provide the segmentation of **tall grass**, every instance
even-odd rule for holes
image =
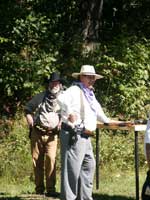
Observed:
[[[113,200],[113,196],[117,195],[135,199],[135,191],[134,152],[134,132],[130,133],[126,132],[116,132],[101,131],[100,138],[100,186],[97,191],[94,183],[94,191],[95,195],[103,195],[103,199],[109,199],[110,196]],[[34,192],[34,180],[31,157],[30,152],[30,141],[28,137],[28,130],[25,119],[23,115],[18,115],[12,128],[8,136],[1,139],[0,144],[0,194],[18,195],[23,194],[29,194]],[[144,133],[139,133],[139,149],[140,171],[140,191],[145,178],[147,167],[145,163],[145,159],[143,149],[143,137]],[[60,191],[60,152],[58,147],[57,158],[57,191]],[[92,139],[93,146],[95,152],[95,138]]]

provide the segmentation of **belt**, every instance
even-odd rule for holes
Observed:
[[[58,132],[57,127],[53,129],[49,128],[50,127],[45,127],[38,125],[34,125],[34,128],[42,135],[54,135],[58,134]]]
[[[77,133],[76,134],[83,136],[89,137],[90,136],[94,136],[93,132],[89,130],[85,129],[85,127],[81,128],[77,128],[77,130],[73,129],[72,127],[67,124],[63,122],[62,123],[61,128],[66,131],[70,131],[69,132],[73,130]]]
[[[72,131],[73,129],[71,126],[63,122],[62,121],[61,127],[63,130],[68,131]]]

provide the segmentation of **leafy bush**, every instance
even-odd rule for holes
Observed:
[[[100,165],[102,168],[104,167],[108,168],[107,167],[111,170],[119,169],[124,170],[134,169],[135,163],[135,159],[134,154],[135,150],[134,137],[134,131],[126,132],[128,131],[110,131],[102,130],[100,136]],[[140,131],[139,136],[139,140],[138,144],[139,148],[139,163],[140,167],[144,167],[145,165],[144,146],[143,132],[142,134]]]
[[[94,58],[97,71],[103,75],[104,75],[104,79],[98,82],[96,90],[97,91],[97,95],[102,103],[102,105],[108,109],[110,116],[118,116],[118,118],[127,119],[146,118],[147,113],[145,106],[150,102],[149,98],[150,94],[149,86],[150,88],[150,48],[149,41],[143,38],[140,42],[139,39],[135,37],[128,37],[122,36],[116,38],[112,41],[106,44],[106,43],[94,54]]]
[[[8,136],[0,140],[0,155],[1,159],[0,166],[0,177],[2,178],[7,177],[7,180],[17,182],[22,182],[27,180],[33,181],[34,176],[33,175],[32,161],[30,151],[30,141],[28,138],[28,130],[24,116],[18,113],[17,117],[10,133]],[[134,168],[134,132],[118,131],[111,131],[101,130],[100,135],[100,167],[110,168],[110,170],[117,169],[125,170]],[[139,133],[139,161],[140,167],[145,167],[145,160],[143,146],[143,133]],[[58,144],[57,159],[57,167],[58,175],[60,172],[60,150]],[[95,140],[93,137],[93,141],[94,150],[95,152]]]
[[[23,180],[25,177],[29,177],[32,176],[32,167],[30,151],[30,143],[28,138],[27,131],[24,120],[24,118],[18,114],[18,117],[15,122],[12,130],[8,136],[1,139],[0,153],[1,157],[0,168],[0,176],[3,177],[7,177],[11,180],[15,181],[19,180]]]

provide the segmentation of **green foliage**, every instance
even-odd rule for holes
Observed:
[[[13,128],[11,132],[8,136],[8,137],[1,139],[0,144],[0,153],[1,157],[0,170],[0,176],[2,177],[6,177],[12,181],[22,180],[22,182],[25,177],[30,177],[32,173],[32,165],[30,153],[30,143],[28,137],[27,129],[26,129],[24,120],[22,116],[18,115],[18,118],[13,126]]]
[[[12,129],[7,137],[1,138],[0,143],[0,155],[1,159],[0,166],[0,178],[5,178],[6,177],[8,181],[15,182],[27,182],[27,180],[33,181],[33,171],[31,155],[30,150],[30,141],[28,137],[28,129],[26,123],[25,117],[17,112],[17,117],[15,121],[14,125],[12,125]],[[103,168],[109,168],[110,171],[116,169],[124,171],[125,170],[133,170],[135,162],[134,157],[134,132],[116,131],[110,132],[112,131],[107,131],[101,130],[100,135],[100,166],[103,170]],[[143,145],[144,141],[143,133],[139,133],[139,164],[141,168],[145,167],[145,162],[144,149]],[[59,180],[60,170],[60,147],[58,144],[57,159],[57,174]],[[92,139],[93,146],[95,152],[95,138]],[[59,184],[57,182],[58,186],[59,188]]]
[[[101,130],[100,139],[100,165],[102,168],[109,167],[109,170],[114,170],[116,169],[126,171],[124,170],[129,170],[134,169],[135,163],[134,150],[135,152],[135,146],[134,141],[135,143],[134,131],[111,131]],[[144,146],[143,132],[139,134],[139,140],[138,144],[139,148],[139,165],[140,167],[144,167],[145,165]]]
[[[8,41],[8,39],[3,37],[0,37],[0,43],[7,43]]]
[[[104,80],[102,80],[97,84],[97,88],[102,88],[101,90],[97,90],[97,94],[101,97],[102,101],[106,103],[104,105],[111,111],[110,116],[118,115],[124,119],[140,118],[138,117],[146,118],[146,112],[145,107],[149,101],[149,97],[150,93],[149,88],[150,84],[149,79],[150,81],[150,64],[149,66],[150,61],[149,56],[150,52],[150,48],[148,40],[144,39],[140,41],[136,38],[132,37],[122,38],[114,39],[111,43],[102,45],[101,49],[97,50],[95,57],[97,57],[95,64],[97,67],[97,71],[103,75],[104,75]]]
[[[32,95],[43,89],[44,83],[44,79],[47,78],[52,71],[57,70],[61,72],[71,82],[70,74],[74,71],[79,71],[82,64],[90,63],[96,65],[96,70],[104,75],[104,79],[97,83],[96,89],[98,98],[101,100],[103,106],[107,108],[110,116],[114,116],[118,115],[125,119],[142,117],[146,117],[144,107],[149,95],[149,76],[150,72],[149,59],[150,50],[149,45],[148,28],[144,30],[149,22],[148,17],[148,13],[149,5],[147,1],[128,1],[124,2],[120,1],[106,1],[103,6],[103,15],[101,19],[102,29],[101,29],[100,47],[96,50],[85,53],[84,48],[85,45],[82,37],[82,28],[83,20],[80,14],[80,1],[62,1],[58,0],[54,1],[43,0],[15,1],[3,1],[0,6],[0,13],[1,17],[5,23],[1,24],[0,28],[1,32],[0,39],[0,55],[1,59],[0,82],[1,83],[0,92],[2,97],[0,101],[1,107],[1,116],[15,116],[15,113],[19,106],[21,107]],[[131,27],[133,16],[136,16],[136,22]],[[142,28],[140,25],[143,18]],[[136,11],[140,14],[137,16]],[[137,26],[139,31],[137,32]]]
[[[30,169],[27,175],[28,177],[32,171],[30,159],[29,141],[26,134],[28,130],[19,118],[15,119],[15,127],[8,119],[15,117],[21,112],[24,105],[28,99],[36,93],[42,90],[45,85],[45,79],[47,79],[52,71],[58,70],[66,77],[70,84],[72,80],[70,73],[79,71],[82,64],[93,64],[97,72],[103,75],[104,79],[98,80],[95,86],[96,94],[108,116],[112,117],[116,117],[122,120],[133,120],[137,118],[146,118],[146,106],[149,102],[150,90],[150,64],[149,17],[149,1],[125,1],[117,0],[105,1],[103,11],[103,15],[100,22],[101,26],[99,41],[89,43],[85,44],[82,37],[82,19],[79,10],[80,1],[69,0],[65,1],[55,0],[50,0],[6,1],[2,0],[0,7],[0,16],[3,21],[0,26],[0,86],[0,92],[1,96],[0,103],[0,117],[2,120],[0,128],[1,132],[0,151],[2,158],[0,165],[0,176],[8,173],[13,174],[15,178],[26,175],[26,169]],[[101,165],[103,166],[111,163],[114,167],[125,169],[127,167],[132,167],[134,161],[133,156],[134,147],[133,143],[134,141],[133,134],[111,134],[105,133],[101,135]],[[141,152],[141,166],[144,166],[144,157]],[[140,148],[143,153],[143,139]],[[22,116],[19,116],[22,121]]]

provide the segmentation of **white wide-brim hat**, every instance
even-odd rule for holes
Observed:
[[[77,78],[81,75],[84,75],[95,76],[95,79],[99,79],[104,77],[98,74],[96,74],[94,67],[95,66],[89,65],[82,65],[80,72],[81,73],[72,73],[72,77]]]

